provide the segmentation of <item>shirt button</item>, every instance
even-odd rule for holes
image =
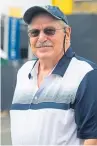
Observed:
[[[37,99],[37,96],[35,96],[35,99]]]

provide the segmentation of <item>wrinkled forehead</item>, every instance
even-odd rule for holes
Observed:
[[[40,25],[51,24],[58,23],[58,20],[49,14],[47,13],[39,13],[34,16],[33,17],[31,23],[29,24],[33,26],[36,25]]]

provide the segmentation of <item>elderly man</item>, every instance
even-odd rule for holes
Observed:
[[[24,16],[24,20],[28,25],[28,34],[31,48],[33,53],[37,58],[37,60],[28,61],[28,62],[24,64],[18,72],[17,78],[17,82],[13,100],[11,109],[10,113],[11,119],[11,129],[12,143],[15,145],[97,145],[97,66],[93,63],[87,60],[76,55],[72,50],[70,43],[70,39],[71,29],[68,24],[67,18],[61,11],[58,7],[50,6],[43,7],[35,6],[30,8],[25,12]]]

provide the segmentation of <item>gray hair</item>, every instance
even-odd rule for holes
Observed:
[[[63,21],[61,20],[59,20],[59,21],[62,26],[62,27],[66,28],[71,27]]]

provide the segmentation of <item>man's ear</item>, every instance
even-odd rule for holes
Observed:
[[[68,27],[64,30],[66,30],[65,34],[66,32],[66,39],[67,41],[70,40],[71,36],[71,27]]]

